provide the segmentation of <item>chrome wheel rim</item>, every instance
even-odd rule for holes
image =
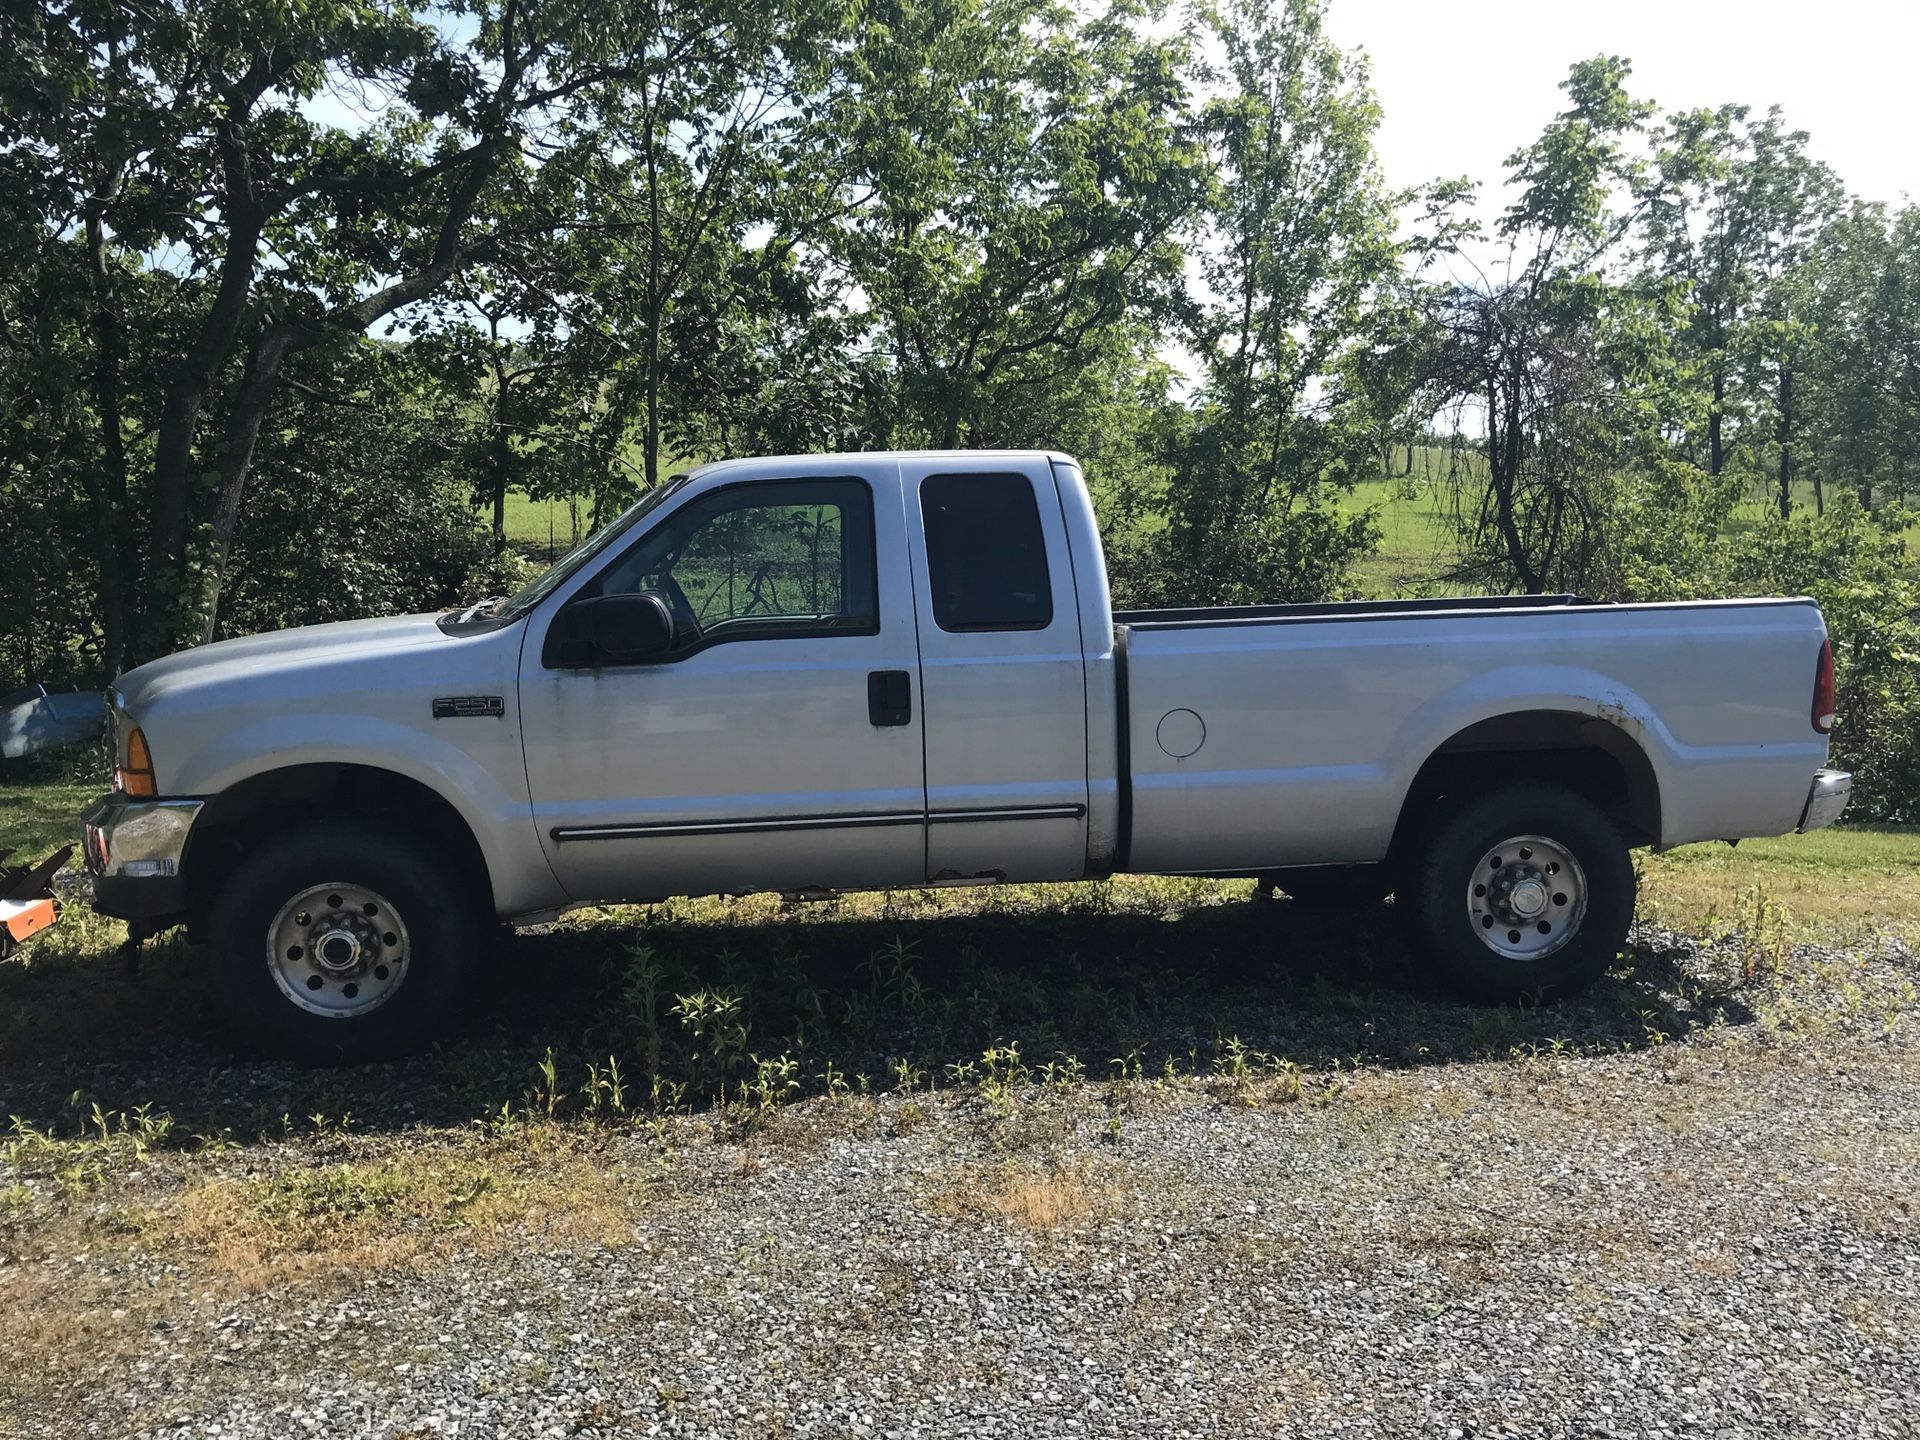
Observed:
[[[1588,888],[1582,868],[1570,850],[1558,842],[1535,834],[1510,837],[1486,851],[1467,880],[1466,899],[1470,923],[1484,945],[1507,958],[1525,961],[1539,960],[1559,950],[1577,934],[1587,906]]]
[[[326,1018],[348,1018],[365,1014],[391,998],[405,980],[411,951],[405,921],[384,897],[365,886],[336,882],[309,887],[293,897],[278,913],[269,929],[267,958],[271,974],[282,993],[303,1011]]]

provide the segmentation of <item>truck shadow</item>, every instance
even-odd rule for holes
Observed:
[[[796,906],[735,921],[681,918],[672,906],[632,912],[638,923],[558,927],[505,939],[482,968],[474,1010],[464,1027],[421,1056],[379,1065],[320,1070],[236,1058],[207,1005],[204,956],[181,941],[157,946],[137,973],[126,973],[109,953],[48,949],[29,966],[0,966],[0,1113],[40,1127],[74,1129],[91,1109],[171,1112],[177,1137],[271,1135],[306,1118],[350,1116],[355,1131],[463,1124],[530,1103],[549,1086],[539,1068],[551,1056],[562,1108],[578,1108],[592,1066],[618,1061],[626,1107],[644,1111],[657,1102],[697,1110],[771,1075],[797,1097],[831,1090],[964,1083],[997,1061],[1029,1076],[1098,1082],[1113,1074],[1212,1074],[1244,1057],[1305,1069],[1442,1064],[1539,1052],[1592,1055],[1659,1045],[1698,1026],[1748,1024],[1754,1018],[1719,960],[1683,939],[1641,931],[1619,966],[1583,996],[1551,1006],[1491,1008],[1457,1002],[1411,964],[1387,905],[1331,915],[1292,904],[1218,900],[1163,912],[1009,903],[958,913],[849,915],[832,906]]]

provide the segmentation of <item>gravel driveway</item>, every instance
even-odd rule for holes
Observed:
[[[82,1230],[15,1226],[0,1273],[18,1365],[0,1430],[12,1435],[428,1436],[1920,1435],[1920,1048],[1914,1044],[1911,955],[1817,956],[1852,977],[1829,1014],[1805,996],[1744,1021],[1627,1051],[1296,1071],[1271,1064],[1222,1074],[807,1099],[749,1126],[716,1114],[484,1138],[477,1127],[299,1139],[148,1160],[81,1210]],[[286,1175],[374,1174],[397,1158],[457,1178],[479,1144],[529,1149],[557,1189],[484,1243],[457,1229],[329,1268],[312,1257],[248,1271],[222,1211],[180,1212],[183,1195],[283,1195]],[[323,1218],[345,1242],[380,1218],[354,1201]],[[158,1217],[213,1214],[185,1249]]]

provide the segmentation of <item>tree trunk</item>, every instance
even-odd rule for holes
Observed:
[[[177,639],[187,598],[182,592],[189,520],[189,495],[197,417],[217,373],[232,353],[243,321],[263,227],[258,215],[229,216],[226,253],[215,298],[166,392],[159,421],[149,490],[150,518],[144,581],[142,659],[168,651]]]
[[[488,316],[490,335],[489,363],[495,382],[494,410],[490,448],[491,471],[489,486],[492,505],[492,552],[496,559],[507,549],[505,529],[507,492],[509,485],[511,456],[507,430],[509,376],[500,350],[499,315],[490,312]]]
[[[200,614],[200,643],[211,643],[217,630],[218,610],[232,538],[236,527],[248,472],[259,432],[274,392],[283,358],[298,340],[298,331],[285,325],[276,326],[254,343],[233,402],[221,458],[219,494],[214,514],[203,579]]]
[[[508,382],[503,372],[498,382],[496,399],[492,486],[493,514],[493,553],[497,558],[507,549],[506,532],[506,515],[507,497],[511,475],[511,453],[508,430],[509,412]]]
[[[1410,476],[1413,472],[1415,446],[1412,441],[1408,441],[1406,447],[1403,475]]]
[[[645,417],[643,435],[643,462],[645,486],[649,491],[658,484],[660,365],[662,346],[660,331],[663,318],[661,208],[659,189],[659,160],[655,140],[655,111],[649,101],[643,132],[646,160],[649,220],[648,225],[648,264],[646,290],[647,323],[646,330]]]
[[[1495,519],[1510,566],[1526,593],[1537,594],[1544,590],[1544,577],[1534,568],[1517,525],[1516,493],[1523,452],[1520,411],[1520,376],[1515,376],[1505,403],[1505,415],[1498,423],[1490,418],[1489,479],[1495,504]],[[1490,407],[1501,404],[1497,385],[1489,385]],[[1501,414],[1499,409],[1490,408],[1490,417]],[[1503,424],[1504,434],[1496,433]]]
[[[1726,377],[1722,369],[1716,365],[1713,375],[1713,395],[1708,419],[1709,459],[1709,475],[1715,477],[1720,476],[1724,468],[1724,447],[1723,426]]]
[[[947,391],[942,422],[936,448],[947,449],[957,449],[960,445],[962,399],[956,386],[950,384],[943,388]]]
[[[494,135],[473,146],[469,168],[450,198],[432,257],[424,265],[369,295],[329,312],[319,325],[278,323],[255,341],[232,404],[220,466],[220,490],[201,598],[200,633],[205,640],[215,633],[226,562],[259,432],[274,394],[286,354],[315,345],[329,334],[359,334],[383,317],[434,292],[452,276],[465,260],[460,238],[486,180],[493,171],[502,142]]]
[[[101,463],[98,478],[90,480],[88,489],[94,505],[101,612],[102,648],[101,662],[105,680],[111,681],[121,673],[127,638],[125,583],[129,570],[125,536],[127,517],[128,471],[120,401],[125,344],[124,330],[114,304],[104,225],[104,201],[119,185],[118,176],[88,203],[86,231],[93,296],[92,320],[96,358],[94,389],[101,436]]]
[[[1778,404],[1779,414],[1777,436],[1779,448],[1778,485],[1779,489],[1778,502],[1779,513],[1783,519],[1790,517],[1792,508],[1793,455],[1793,370],[1783,362],[1780,371],[1778,386]]]
[[[222,177],[219,214],[227,232],[215,296],[167,390],[160,415],[149,493],[150,513],[148,552],[144,569],[143,648],[147,653],[165,653],[183,630],[189,603],[185,575],[192,462],[197,420],[206,395],[236,345],[244,320],[267,215],[255,192],[246,140],[250,107],[274,77],[268,61],[258,60],[248,76],[245,91],[215,127]]]

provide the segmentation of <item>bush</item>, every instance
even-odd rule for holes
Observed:
[[[1920,592],[1912,573],[1913,559],[1899,533],[1911,517],[1903,512],[1868,512],[1852,494],[1841,493],[1820,517],[1804,511],[1784,520],[1775,515],[1731,545],[1725,594],[1807,594],[1820,603],[1834,648],[1839,719],[1833,738],[1834,763],[1852,769],[1857,779],[1850,816],[1901,822],[1920,821]]]
[[[221,613],[220,635],[245,634],[287,626],[436,609],[460,602],[469,577],[488,557],[490,540],[469,506],[470,483],[450,457],[418,433],[396,432],[390,421],[358,409],[299,406],[301,426],[290,443],[257,460],[237,533]]]

